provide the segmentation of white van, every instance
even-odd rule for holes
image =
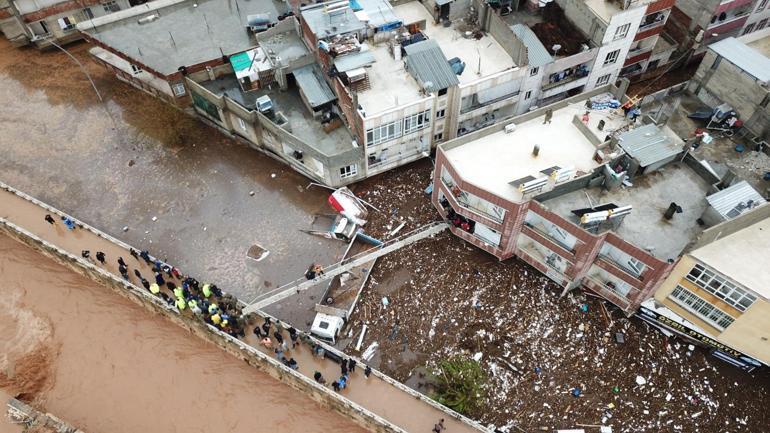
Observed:
[[[317,313],[310,330],[311,334],[329,342],[335,344],[341,330],[344,325],[344,320],[340,317],[322,313]]]

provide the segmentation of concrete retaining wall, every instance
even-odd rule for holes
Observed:
[[[14,423],[23,424],[29,428],[35,428],[44,427],[48,429],[44,431],[55,431],[61,433],[85,433],[81,430],[73,427],[50,413],[44,413],[12,397],[7,403],[7,417]]]
[[[0,230],[9,236],[31,247],[66,267],[107,287],[154,313],[161,314],[185,330],[223,349],[237,358],[302,392],[326,408],[332,409],[350,418],[363,427],[373,432],[407,433],[404,430],[361,406],[285,366],[275,359],[199,320],[181,315],[177,310],[166,305],[161,299],[134,285],[122,280],[108,272],[42,239],[9,221],[0,217]],[[75,220],[78,224],[82,224],[84,229],[126,248],[130,248],[126,244],[79,221]],[[61,215],[66,215],[5,185],[0,186],[43,207],[49,212]]]

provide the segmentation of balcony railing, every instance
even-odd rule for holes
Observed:
[[[487,101],[483,103],[476,103],[468,107],[461,109],[460,114],[466,114],[479,109],[496,103],[519,95],[521,91],[515,91],[517,92],[510,93],[494,99]]]
[[[585,73],[585,75],[579,74],[574,74],[567,78],[562,79],[562,80],[546,84],[542,86],[542,91],[544,91],[563,85],[567,84],[586,77],[590,74]]]

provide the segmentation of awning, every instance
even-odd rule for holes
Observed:
[[[336,98],[321,74],[320,69],[314,64],[295,70],[293,73],[297,83],[311,107],[315,108],[335,100]]]
[[[334,60],[334,65],[339,72],[345,72],[353,69],[360,68],[375,62],[375,59],[373,55],[370,51],[362,51],[338,57]]]

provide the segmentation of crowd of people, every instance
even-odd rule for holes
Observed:
[[[182,314],[191,315],[220,330],[236,338],[246,338],[245,329],[255,324],[259,317],[254,313],[244,314],[241,306],[235,297],[222,291],[214,284],[202,283],[190,276],[183,274],[176,268],[150,255],[149,251],[136,251],[130,247],[129,254],[138,263],[130,273],[129,264],[121,255],[114,259],[121,277],[129,282],[139,285],[177,310]],[[329,384],[320,371],[315,371],[313,377],[316,382],[340,392],[349,386],[351,375],[355,370],[358,361],[351,358],[347,359],[341,358],[336,354],[327,353],[323,346],[317,343],[306,333],[300,333],[293,327],[286,328],[282,323],[269,317],[265,317],[261,325],[257,324],[253,329],[253,333],[265,349],[272,352],[279,361],[289,368],[299,370],[299,363],[291,356],[291,352],[303,345],[310,349],[315,357],[327,358],[340,364],[341,372],[340,377]],[[109,260],[105,251],[81,250],[81,258],[107,267]],[[60,217],[63,224],[70,230],[83,227],[68,217]],[[313,277],[324,274],[320,265],[312,265]],[[142,261],[149,267],[152,273],[145,276],[140,269]],[[49,213],[44,220],[53,226],[56,221]],[[367,380],[373,370],[367,365],[363,373]]]

